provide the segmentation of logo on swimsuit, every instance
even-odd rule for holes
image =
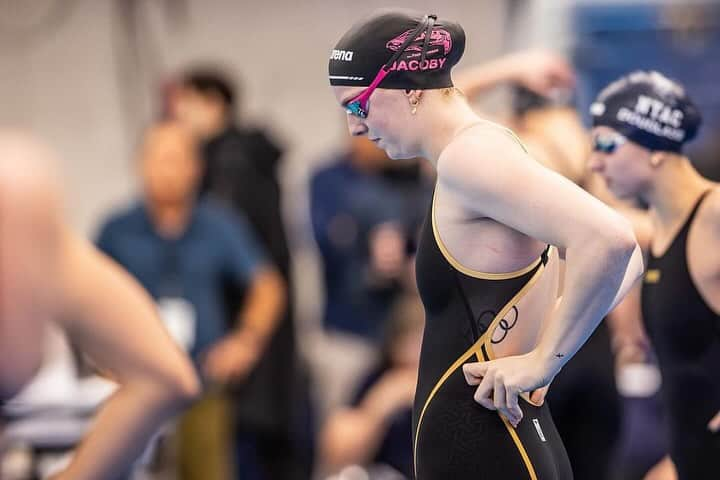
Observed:
[[[500,319],[496,329],[492,335],[491,342],[494,344],[498,344],[502,342],[507,336],[510,330],[516,325],[518,320],[519,312],[516,306],[513,306],[511,310],[507,312],[504,318]]]
[[[656,284],[660,282],[661,276],[661,271],[657,269],[651,269],[646,272],[645,277],[645,283],[650,284]]]
[[[532,421],[535,428],[541,441],[546,443],[546,439],[542,430],[538,419],[534,418],[533,417]]]

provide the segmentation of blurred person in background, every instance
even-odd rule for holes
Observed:
[[[643,282],[627,297],[634,307],[640,306],[642,314],[628,315],[627,322],[642,318],[657,355],[663,380],[661,392],[667,408],[670,437],[670,453],[651,475],[670,474],[674,463],[679,480],[700,480],[716,478],[720,463],[720,312],[720,233],[720,191],[717,184],[701,176],[684,152],[685,145],[696,137],[701,124],[700,110],[682,86],[655,71],[635,71],[615,81],[603,89],[591,106],[594,152],[590,161],[591,168],[603,177],[610,191],[619,198],[638,199],[648,206],[649,221],[638,229],[638,239],[647,257],[647,269]]]
[[[424,322],[424,311],[416,293],[407,293],[397,299],[393,305],[386,324],[380,361],[363,378],[350,401],[333,412],[328,419],[320,435],[321,463],[329,472],[335,472],[348,465],[381,466],[390,467],[407,479],[412,478],[412,406],[415,390]]]
[[[196,68],[183,73],[170,99],[170,115],[188,127],[201,142],[202,177],[199,187],[201,198],[209,195],[223,202],[230,210],[247,219],[262,246],[277,267],[287,286],[284,313],[265,345],[262,356],[246,379],[234,388],[234,408],[237,416],[240,463],[256,462],[258,469],[265,472],[263,478],[278,479],[306,478],[311,468],[305,453],[297,448],[294,429],[299,417],[308,416],[306,373],[298,357],[294,322],[290,265],[291,259],[282,214],[282,189],[278,176],[283,150],[264,130],[245,125],[236,117],[240,106],[240,95],[230,76],[218,68]],[[243,292],[228,286],[224,299],[232,310],[244,302]],[[277,382],[284,375],[289,381]],[[288,376],[288,368],[294,369]]]
[[[0,362],[3,401],[17,392],[39,365],[39,353],[44,341],[44,321],[55,321],[97,367],[111,376],[120,386],[100,409],[90,430],[77,449],[69,466],[53,478],[67,480],[119,478],[128,473],[133,463],[162,424],[190,402],[198,393],[199,385],[189,362],[164,329],[148,296],[132,278],[65,226],[63,218],[60,189],[53,165],[57,161],[51,152],[30,135],[6,130],[0,133]]]
[[[189,351],[197,368],[205,380],[205,392],[202,398],[179,422],[179,478],[233,478],[232,426],[225,386],[230,383],[244,381],[261,358],[285,307],[285,284],[277,270],[265,256],[250,228],[240,217],[211,202],[197,202],[197,189],[202,172],[194,138],[181,124],[168,122],[152,126],[145,134],[138,156],[138,168],[142,182],[142,198],[126,210],[113,215],[101,228],[98,241],[99,247],[137,278],[157,302],[167,326],[180,344]],[[229,312],[223,300],[223,288],[226,281],[246,290],[245,301],[239,310]],[[235,317],[235,325],[230,329],[226,324],[227,317]]]
[[[391,305],[401,292],[414,288],[412,258],[426,203],[429,199],[431,183],[421,170],[418,161],[392,162],[384,152],[366,138],[352,136],[349,140],[349,149],[339,155],[328,165],[317,170],[312,176],[310,188],[311,221],[323,268],[325,299],[323,318],[324,338],[323,358],[333,358],[333,362],[323,362],[320,373],[325,411],[346,402],[361,376],[375,362],[380,351],[380,340]]]
[[[536,159],[579,185],[585,176],[585,159],[588,149],[587,133],[578,120],[576,112],[572,108],[562,104],[572,93],[575,81],[573,69],[562,56],[549,51],[539,49],[522,51],[505,55],[493,60],[459,70],[454,78],[457,87],[471,103],[490,91],[501,86],[511,87],[511,108],[509,114],[496,120],[514,130]]]

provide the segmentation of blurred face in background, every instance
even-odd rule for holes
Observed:
[[[655,170],[651,163],[652,152],[628,140],[613,129],[605,126],[599,126],[592,129],[592,140],[593,150],[590,157],[589,165],[591,170],[599,174],[605,181],[609,190],[618,198],[627,199],[642,197],[651,185]]]
[[[149,202],[159,206],[178,205],[194,201],[201,173],[196,144],[191,134],[179,124],[173,124],[169,123],[153,127],[146,133],[140,153],[140,165],[142,180],[146,197]]]
[[[191,87],[181,86],[173,93],[171,110],[174,119],[180,122],[199,138],[204,140],[210,138],[224,130],[228,115],[227,108],[220,94],[201,92]]]

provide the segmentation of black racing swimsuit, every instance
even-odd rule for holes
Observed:
[[[656,351],[662,376],[661,392],[667,408],[670,431],[670,454],[678,470],[679,480],[717,480],[720,476],[720,434],[714,434],[707,430],[708,421],[720,410],[720,316],[711,310],[697,289],[688,270],[687,253],[687,236],[698,209],[707,191],[700,198],[664,256],[657,258],[650,254],[642,289],[642,311],[647,331]],[[707,248],[719,248],[715,244]]]
[[[492,359],[492,342],[499,342],[520,319],[515,304],[533,285],[544,271],[548,252],[526,269],[508,274],[484,274],[467,269],[454,260],[437,235],[432,205],[424,225],[416,258],[416,273],[418,286],[426,314],[418,383],[413,412],[413,443],[416,480],[461,480],[473,478],[487,480],[571,480],[572,473],[565,449],[555,427],[547,405],[538,407],[520,399],[524,417],[516,429],[496,412],[485,409],[473,400],[475,388],[466,383],[461,368],[464,363]]]

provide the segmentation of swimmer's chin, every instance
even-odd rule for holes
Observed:
[[[626,190],[627,189],[622,189],[615,187],[617,188],[609,188],[610,192],[618,199],[623,200],[635,200],[639,195],[635,192]]]
[[[388,157],[392,160],[404,160],[416,158],[416,155],[411,155],[401,152],[395,151],[389,148],[384,149]]]

